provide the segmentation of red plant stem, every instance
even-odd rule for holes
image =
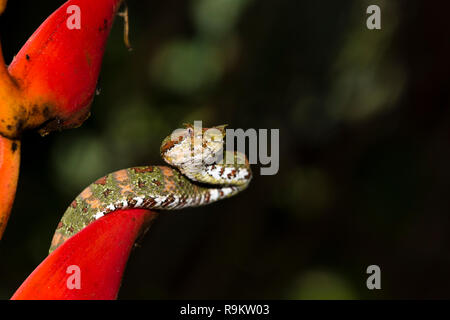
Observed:
[[[148,228],[158,214],[155,212],[142,209],[131,209],[129,210],[117,210],[92,223],[69,239],[45,259],[30,275],[12,296],[11,300],[69,300],[100,299],[107,300],[116,299],[119,290],[124,269],[131,250],[137,238],[144,229]],[[75,266],[79,268],[80,289],[73,288],[74,270],[70,271],[70,266]]]
[[[19,173],[20,163],[20,140],[12,140],[5,138],[0,135],[0,212],[0,239],[1,239],[7,224],[13,204],[15,196]]]

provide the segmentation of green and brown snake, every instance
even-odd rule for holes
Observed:
[[[163,140],[160,150],[162,158],[171,166],[147,166],[128,168],[111,173],[97,180],[82,191],[66,210],[55,232],[49,252],[53,251],[72,236],[94,221],[115,210],[131,208],[139,208],[155,210],[171,210],[206,205],[232,196],[247,188],[252,176],[251,169],[246,157],[242,153],[223,150],[223,138],[225,134],[225,126],[219,126],[197,130],[191,125],[185,125],[185,129],[181,129]],[[220,153],[224,160],[228,155],[232,161],[215,161]]]

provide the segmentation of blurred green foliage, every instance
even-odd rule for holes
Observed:
[[[288,298],[292,299],[311,300],[345,300],[354,299],[357,297],[354,292],[349,286],[349,285],[341,276],[328,272],[318,270],[310,272],[305,272],[297,281],[295,291],[291,292]]]
[[[205,126],[228,123],[231,128],[280,128],[280,172],[274,176],[259,176],[259,166],[254,166],[255,177],[248,190],[236,197],[210,206],[163,214],[130,257],[119,298],[269,298],[306,299],[411,298],[448,297],[450,260],[446,254],[450,248],[448,191],[450,187],[449,153],[449,47],[448,4],[435,5],[418,1],[379,1],[205,0],[133,1],[129,0],[130,34],[133,51],[128,53],[123,43],[121,18],[117,18],[109,40],[91,116],[82,127],[41,138],[32,132],[23,137],[23,160],[16,202],[8,228],[0,246],[0,298],[8,298],[45,256],[55,227],[70,201],[89,183],[111,171],[136,165],[161,164],[159,146],[163,138],[183,123],[202,119]],[[31,0],[11,1],[0,21],[2,42],[8,62],[34,30],[62,1],[53,0],[37,5]],[[366,28],[366,9],[369,4],[378,4],[382,9],[382,31],[371,31]],[[378,264],[382,271],[382,291],[367,291],[365,269],[372,264]]]

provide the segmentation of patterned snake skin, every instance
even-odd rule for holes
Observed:
[[[233,196],[246,188],[252,177],[250,166],[245,155],[238,152],[223,151],[223,138],[225,134],[225,126],[219,126],[207,129],[197,128],[186,124],[184,129],[177,130],[172,135],[165,138],[161,146],[161,156],[170,166],[144,166],[120,170],[109,174],[99,179],[82,191],[67,209],[57,227],[50,248],[50,253],[72,236],[94,221],[115,210],[130,208],[140,208],[156,210],[171,210],[204,205]],[[216,161],[219,157],[227,161]]]

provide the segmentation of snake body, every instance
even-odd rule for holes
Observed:
[[[233,196],[246,188],[252,176],[249,164],[245,156],[237,152],[233,152],[233,161],[224,163],[211,163],[211,159],[223,150],[224,126],[213,127],[215,133],[207,135],[208,129],[196,131],[192,126],[186,125],[186,129],[164,139],[161,148],[161,154],[163,159],[172,166],[144,166],[125,169],[111,173],[99,179],[90,185],[80,193],[67,209],[57,227],[50,248],[50,253],[72,236],[94,221],[115,210],[131,208],[139,208],[155,210],[172,210],[205,205]],[[202,142],[196,144],[195,140]]]

